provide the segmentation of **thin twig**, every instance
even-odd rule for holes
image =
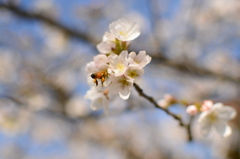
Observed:
[[[192,123],[194,119],[194,116],[190,116],[189,123],[190,124],[186,125],[188,136],[188,140],[190,143],[193,139],[192,130]]]
[[[151,103],[157,108],[162,110],[167,113],[167,114],[171,116],[178,121],[180,126],[185,128],[187,132],[188,137],[188,141],[192,141],[193,139],[192,133],[191,130],[191,126],[192,120],[191,118],[189,124],[184,124],[184,123],[181,117],[180,116],[173,113],[168,110],[168,109],[160,107],[154,99],[153,97],[146,95],[140,87],[135,83],[134,82],[134,86],[137,91],[139,94],[141,96],[146,99]]]

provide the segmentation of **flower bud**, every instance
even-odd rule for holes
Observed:
[[[213,104],[213,101],[209,100],[205,100],[201,106],[201,111],[204,111],[202,112],[207,111],[212,107]]]
[[[198,110],[197,112],[197,107],[195,105],[191,105],[187,107],[186,112],[190,115],[192,116],[197,114]]]

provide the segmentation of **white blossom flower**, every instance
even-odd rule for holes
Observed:
[[[226,106],[225,106],[221,103],[216,103],[207,111],[202,112],[200,116],[199,117],[198,123],[200,124],[200,128],[203,135],[206,136],[208,135],[212,128],[216,129],[216,130],[222,137],[226,137],[230,135],[231,135],[232,131],[230,126],[227,125],[227,121],[232,119],[236,116],[236,112],[232,107]]]
[[[133,40],[139,36],[140,35],[139,26],[138,27],[137,23],[130,22],[125,19],[120,19],[118,20],[113,22],[109,25],[109,29],[111,33],[115,35],[116,38],[122,41],[129,41]]]
[[[116,93],[118,93],[119,94],[121,98],[125,100],[129,98],[133,84],[133,80],[125,77],[123,76],[117,76],[119,77],[112,76],[111,79],[112,82],[109,87],[109,92]]]
[[[187,107],[186,111],[189,115],[193,116],[197,114],[198,111],[196,106],[195,105],[191,105]]]
[[[135,52],[131,52],[129,55],[129,59],[130,59],[129,61],[130,65],[136,65],[140,67],[141,68],[142,68],[148,64],[149,62],[150,64],[151,58],[149,55],[146,55],[146,51],[140,51],[137,56]]]
[[[91,109],[96,110],[102,109],[103,107],[105,114],[108,114],[109,102],[108,96],[106,92],[103,90],[97,89],[94,87],[93,87],[89,90],[88,90],[85,96],[85,98],[90,99],[91,101]]]
[[[109,57],[110,64],[110,68],[109,72],[110,74],[112,73],[116,76],[120,76],[124,74],[126,72],[128,65],[128,51],[122,51],[120,54],[120,55],[111,54]]]
[[[129,66],[126,71],[124,75],[129,78],[132,78],[133,79],[135,83],[139,84],[141,81],[141,77],[144,73],[144,70],[143,69],[136,66]]]

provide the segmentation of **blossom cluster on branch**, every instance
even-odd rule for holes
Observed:
[[[236,111],[232,108],[228,106],[225,106],[221,103],[212,104],[214,103],[208,99],[201,104],[188,105],[185,101],[184,103],[175,99],[172,95],[166,94],[163,99],[162,99],[157,102],[151,97],[143,93],[143,91],[137,84],[141,83],[141,78],[144,73],[144,67],[151,61],[151,57],[144,51],[140,51],[139,53],[133,52],[128,53],[129,43],[140,35],[139,26],[135,23],[120,18],[119,20],[115,21],[108,26],[110,31],[105,33],[101,43],[97,45],[97,48],[100,53],[94,57],[93,61],[88,63],[85,70],[88,72],[88,81],[91,86],[90,90],[88,90],[85,97],[91,100],[91,109],[96,110],[103,108],[106,114],[108,113],[109,102],[114,99],[116,95],[118,95],[125,100],[129,98],[133,86],[135,87],[139,94],[145,98],[154,105],[164,111],[175,119],[179,121],[181,127],[185,127],[188,133],[189,141],[192,141],[191,123],[194,116],[200,114],[198,120],[202,134],[206,137],[213,128],[223,137],[226,137],[232,134],[231,128],[227,125],[227,121],[233,119],[236,115]],[[182,104],[188,106],[186,111],[191,117],[189,124],[184,123],[181,117],[169,111],[168,107],[175,104]]]
[[[109,101],[113,99],[117,94],[123,99],[125,100],[129,98],[133,85],[133,83],[141,83],[141,78],[144,73],[144,68],[151,60],[151,56],[147,55],[145,51],[140,51],[139,53],[127,51],[130,45],[130,42],[140,35],[139,25],[138,27],[137,23],[127,21],[126,19],[120,19],[108,25],[110,32],[106,32],[101,43],[97,45],[97,49],[101,53],[95,56],[93,61],[88,63],[86,69],[89,75],[89,84],[93,86],[91,88],[87,93],[85,97],[92,101],[91,105],[92,109],[96,110],[102,108],[104,108],[105,113],[108,113]]]

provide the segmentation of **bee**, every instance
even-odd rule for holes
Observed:
[[[103,84],[103,83],[105,80],[107,76],[108,75],[106,71],[102,71],[95,73],[91,74],[92,79],[93,77],[93,82],[97,84],[95,85],[98,86],[98,82],[97,79],[101,79],[102,86]]]

